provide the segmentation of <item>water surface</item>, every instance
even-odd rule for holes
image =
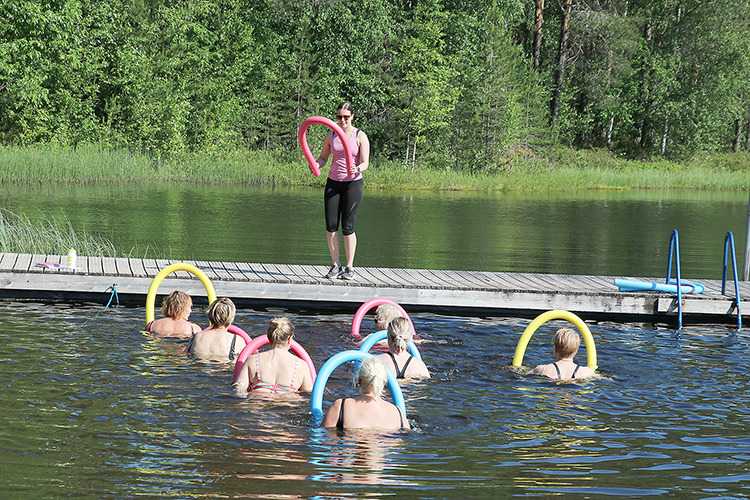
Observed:
[[[141,335],[144,308],[115,308],[97,304],[48,304],[1,302],[0,309],[0,490],[5,498],[54,497],[117,498],[508,498],[514,496],[550,497],[568,494],[574,498],[744,498],[750,495],[750,459],[748,370],[750,349],[745,333],[735,336],[722,327],[687,327],[678,338],[673,331],[648,325],[607,323],[591,324],[602,372],[610,379],[567,384],[522,377],[508,370],[519,337],[529,319],[417,315],[412,318],[424,341],[419,348],[434,378],[404,386],[405,403],[414,431],[385,434],[322,431],[311,424],[308,395],[277,400],[235,397],[230,386],[231,367],[206,365],[178,353],[181,345]],[[334,353],[354,346],[348,334],[352,315],[299,314],[289,310],[297,326],[297,340],[306,348],[318,368]],[[551,360],[551,331],[565,323],[553,321],[541,327],[531,340],[524,363],[529,366]],[[239,310],[237,324],[253,336],[263,332],[269,318],[284,311]],[[323,409],[336,397],[353,395],[348,367],[339,367],[330,378]],[[206,325],[205,317],[198,313],[193,319]],[[368,315],[362,331],[373,327]]]
[[[728,230],[734,232],[741,273],[748,212],[747,192],[678,190],[576,191],[557,193],[493,193],[386,191],[367,189],[357,221],[358,248],[355,266],[526,272],[656,277],[666,275],[671,231],[679,230],[683,277],[721,279],[724,237]],[[307,189],[198,186],[44,186],[0,186],[0,207],[33,216],[39,214],[51,219],[65,214],[76,228],[103,235],[136,257],[162,256],[176,260],[204,260],[327,265],[330,260],[325,240],[321,189]]]

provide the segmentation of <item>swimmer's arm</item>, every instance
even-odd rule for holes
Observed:
[[[338,418],[342,401],[341,399],[337,399],[328,410],[321,424],[321,427],[328,428],[335,428],[338,422]]]
[[[544,372],[547,365],[539,365],[534,368],[528,371],[525,375],[544,375]]]
[[[306,392],[311,392],[313,388],[312,375],[311,377],[310,371],[308,366],[304,365],[306,369],[303,377],[302,384],[299,389],[299,391]]]
[[[247,394],[249,385],[249,377],[247,365],[249,358],[247,359],[243,365],[238,375],[237,379],[234,383],[235,393],[238,395],[242,396]]]

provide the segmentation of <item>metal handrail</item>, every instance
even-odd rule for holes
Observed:
[[[722,295],[726,295],[727,266],[728,260],[728,255],[731,242],[731,252],[735,293],[734,299],[737,310],[737,331],[740,331],[742,327],[741,302],[739,289],[737,265],[733,233],[730,231],[725,235],[724,248],[722,284]]]
[[[674,228],[670,240],[670,247],[666,283],[669,284],[673,283],[671,280],[671,273],[672,269],[673,255],[675,256],[676,270],[676,274],[678,309],[678,332],[682,330],[682,304],[681,281],[681,276],[679,254],[679,244],[678,231]]]

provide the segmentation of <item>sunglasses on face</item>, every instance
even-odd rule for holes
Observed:
[[[339,119],[345,120],[345,121],[350,119],[352,115],[336,115],[336,118]]]

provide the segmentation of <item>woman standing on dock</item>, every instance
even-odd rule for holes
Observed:
[[[363,179],[362,172],[366,171],[369,165],[370,145],[366,134],[352,125],[354,113],[352,105],[345,101],[338,106],[336,116],[338,124],[344,132],[352,153],[356,175],[349,179],[344,148],[341,138],[331,131],[326,136],[321,153],[316,161],[319,167],[323,167],[332,153],[333,158],[324,193],[324,202],[327,238],[332,264],[325,277],[330,278],[354,279],[354,271],[353,264],[357,242],[354,226],[357,214],[363,195]],[[339,241],[338,232],[339,222],[341,223],[346,259],[346,265],[342,267],[339,260]]]

